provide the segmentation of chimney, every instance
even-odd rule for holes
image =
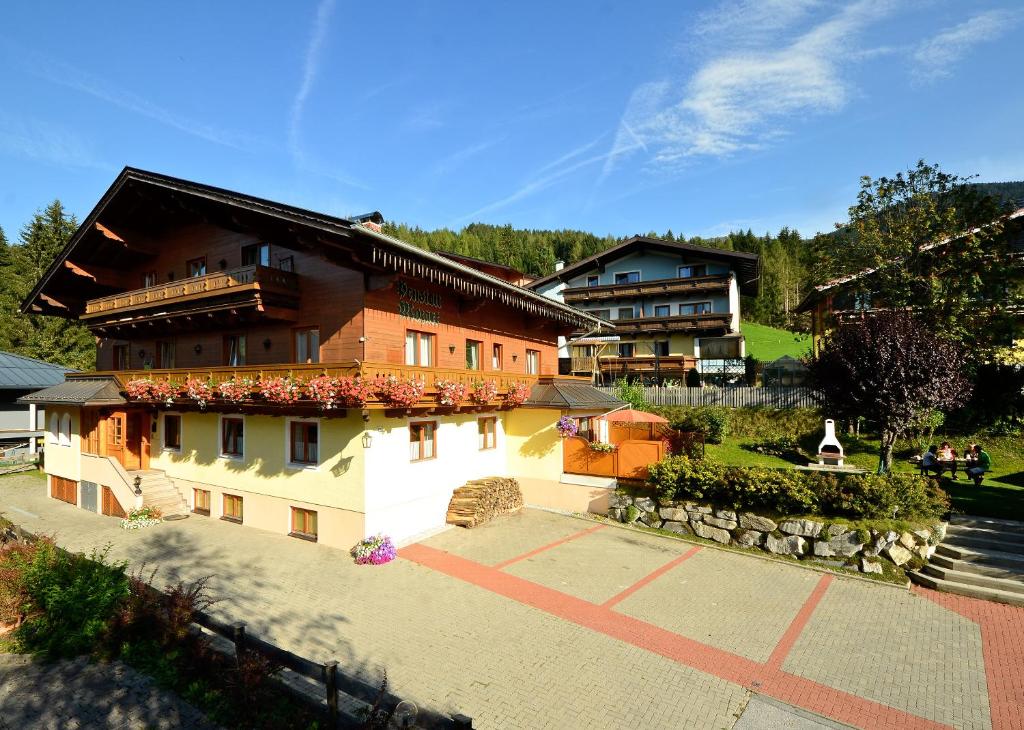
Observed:
[[[562,260],[557,260],[555,263],[555,272],[560,271],[564,268],[565,264],[566,263]]]

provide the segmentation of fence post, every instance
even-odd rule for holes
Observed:
[[[338,662],[333,660],[324,663],[324,671],[328,717],[328,727],[333,730],[337,728],[338,718],[337,675]]]
[[[232,638],[235,648],[236,664],[240,663],[245,646],[245,622],[236,622],[231,625],[232,631]]]
[[[453,727],[457,730],[472,730],[472,718],[462,714],[457,714],[452,716]]]

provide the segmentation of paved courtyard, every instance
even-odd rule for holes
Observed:
[[[200,516],[131,533],[120,530],[116,521],[46,498],[41,480],[20,476],[0,479],[0,512],[31,531],[53,534],[68,548],[85,551],[110,545],[110,557],[158,569],[157,583],[211,576],[210,587],[220,600],[213,612],[225,619],[247,621],[249,631],[314,660],[338,659],[346,670],[374,680],[386,669],[393,692],[436,710],[469,714],[479,728],[683,728],[824,727],[831,721],[864,728],[1020,728],[1024,694],[1024,609],[834,576],[794,566],[533,510],[472,530],[453,529],[401,550],[399,559],[385,566],[355,566],[345,552]]]

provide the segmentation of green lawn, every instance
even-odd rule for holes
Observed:
[[[809,335],[787,331],[749,322],[741,322],[741,331],[745,338],[746,353],[759,360],[766,361],[772,361],[784,355],[799,358],[807,354],[811,346],[811,339]]]

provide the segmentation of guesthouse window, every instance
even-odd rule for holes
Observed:
[[[223,342],[223,351],[224,365],[231,366],[244,366],[246,363],[246,336],[242,334],[236,335],[225,335]]]
[[[316,541],[317,537],[317,512],[312,510],[291,507],[291,535],[293,536]]]
[[[592,275],[587,277],[587,287],[594,287],[599,286],[599,275]]]
[[[266,243],[244,245],[241,250],[241,256],[242,266],[251,266],[255,265],[264,266],[269,266],[270,260],[270,246]]]
[[[626,272],[616,273],[614,279],[615,284],[627,284],[638,283],[640,280],[640,271],[632,271],[630,272]]]
[[[172,341],[158,341],[156,344],[156,368],[171,369],[175,368],[175,343]]]
[[[54,444],[59,444],[59,432],[60,428],[59,421],[59,413],[53,412],[49,417],[48,442]]]
[[[145,288],[153,287],[157,285],[157,275],[155,271],[152,271],[143,273],[142,282],[142,287]]]
[[[244,453],[244,419],[240,417],[225,416],[221,418],[221,456],[229,458],[241,458]]]
[[[661,357],[665,357],[669,355],[669,341],[655,341],[653,344],[653,351],[656,356]]]
[[[300,363],[319,363],[320,350],[319,337],[319,329],[315,327],[309,328],[299,329],[295,331],[295,362]]]
[[[210,514],[211,495],[209,490],[195,488],[193,491],[194,495],[194,501],[193,512],[200,515],[209,516]]]
[[[592,419],[589,417],[582,417],[574,418],[577,428],[577,435],[582,438],[588,441],[592,441]]]
[[[540,368],[540,359],[541,355],[540,351],[528,349],[526,351],[526,374],[535,375],[539,374]]]
[[[61,415],[60,424],[59,442],[61,446],[70,447],[71,443],[71,416],[68,412]]]
[[[235,495],[223,494],[223,510],[222,519],[228,521],[240,523],[243,521],[243,498]]]
[[[309,466],[315,466],[318,462],[318,436],[319,424],[314,421],[289,421],[289,463],[294,465]]]
[[[631,307],[626,307],[624,308],[619,308],[617,311],[617,319],[632,319],[634,316],[634,309]]]
[[[118,345],[114,345],[112,350],[113,354],[113,369],[118,371],[127,370],[129,367],[129,349],[127,344],[120,344]]]
[[[679,305],[679,315],[697,315],[711,312],[711,302],[698,302],[700,303],[682,304]]]
[[[606,321],[610,320],[610,309],[600,309],[598,310],[589,310],[587,313],[593,316]]]
[[[434,363],[434,349],[435,335],[431,333],[415,331],[407,331],[405,347],[405,364],[414,366],[431,367]]]
[[[163,449],[171,451],[180,451],[181,447],[181,416],[176,414],[164,414],[163,419],[164,426],[163,433]]]
[[[478,450],[488,450],[496,448],[496,417],[487,417],[478,419]]]
[[[471,340],[466,340],[466,369],[471,370],[481,370],[481,360],[482,342]]]
[[[706,276],[706,265],[687,265],[678,267],[678,278],[689,278],[701,276]]]
[[[436,422],[415,422],[409,424],[410,442],[410,461],[420,461],[432,459],[436,456]]]
[[[503,364],[503,346],[495,342],[492,346],[492,362],[491,366],[492,370],[498,371],[502,370]]]
[[[629,358],[634,357],[635,349],[634,343],[618,343],[618,357],[627,357]]]
[[[671,309],[670,305],[654,305],[654,316],[659,317],[665,317],[670,316]]]
[[[284,257],[280,257],[278,261],[278,266],[279,270],[287,272],[294,272],[294,256],[286,256]]]
[[[206,275],[207,269],[206,257],[200,257],[187,261],[186,269],[189,277],[198,277]]]

